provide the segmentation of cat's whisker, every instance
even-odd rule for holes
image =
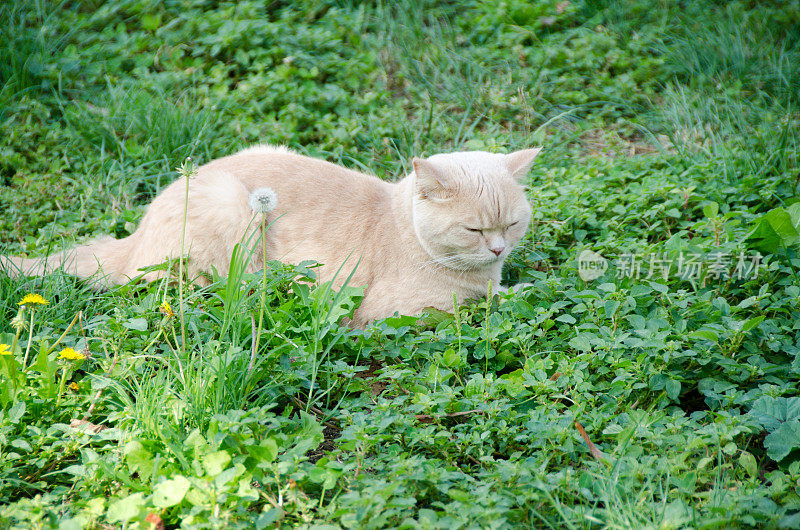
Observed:
[[[415,270],[415,271],[419,271],[426,267],[433,266],[434,270],[440,270],[446,267],[448,264],[453,263],[460,258],[459,254],[455,252],[447,253],[435,258],[421,262]]]
[[[447,269],[447,261],[435,258],[430,260],[420,263],[418,267],[413,272],[418,272],[426,268],[431,268],[435,271]]]

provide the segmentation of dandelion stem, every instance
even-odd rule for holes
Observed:
[[[164,329],[163,324],[159,329],[158,333],[157,334],[147,345],[144,349],[143,348],[142,354],[144,354],[154,345],[156,341],[160,338],[164,331]]]
[[[29,329],[29,334],[28,341],[25,352],[22,366],[23,370],[26,369],[30,350],[32,342],[33,329],[34,319],[34,315],[35,311],[32,306],[30,309],[31,315]]]
[[[267,281],[267,261],[266,257],[267,253],[266,244],[266,215],[262,214],[261,227],[262,257],[262,286],[260,300],[258,329],[255,338],[248,368],[248,372],[252,371],[254,364],[254,359],[258,349],[263,323]]]
[[[181,377],[181,382],[184,386],[186,383],[186,379],[183,370],[181,358],[176,349],[173,349],[171,345],[167,339],[166,341],[175,356],[178,364],[180,379]],[[178,339],[173,326],[172,329],[172,335],[177,347]],[[165,333],[165,339],[168,337]]]
[[[254,365],[254,361],[256,353],[258,341],[257,342],[256,335],[257,335],[255,321],[253,315],[250,315],[251,319],[251,350],[250,359],[248,365],[248,374],[252,371]]]
[[[66,367],[67,369],[66,363],[62,368],[62,374],[59,386],[58,394],[57,396],[56,407],[58,407],[63,393],[66,379]]]

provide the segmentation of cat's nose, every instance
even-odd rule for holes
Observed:
[[[494,247],[490,248],[491,251],[497,256],[498,256],[504,251],[506,247],[504,246],[496,246],[498,247]]]

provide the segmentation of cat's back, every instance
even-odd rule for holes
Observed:
[[[370,203],[380,202],[390,194],[393,185],[376,177],[345,168],[329,162],[299,154],[281,146],[260,145],[245,149],[232,155],[212,161],[201,168],[230,173],[240,180],[250,190],[261,187],[271,187],[278,193],[279,201],[299,207],[311,202],[315,206],[355,203],[366,201]]]
[[[211,178],[223,171],[243,183],[248,192],[261,187],[271,187],[277,194],[277,206],[269,215],[270,228],[268,238],[272,257],[294,263],[310,259],[332,266],[335,272],[354,250],[360,255],[376,256],[392,237],[396,223],[392,209],[393,194],[398,185],[321,160],[301,155],[280,147],[258,146],[211,162],[201,168],[198,177],[202,179],[204,174]],[[358,270],[366,276],[361,283],[366,282],[371,273],[369,264],[364,262]]]

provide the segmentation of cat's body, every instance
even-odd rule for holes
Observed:
[[[261,262],[261,246],[251,234],[261,226],[249,205],[250,194],[257,188],[271,187],[277,194],[277,207],[266,214],[269,225],[266,235],[267,258],[296,263],[310,259],[324,264],[317,272],[323,282],[336,276],[339,284],[355,269],[350,285],[367,286],[363,302],[353,318],[356,326],[395,313],[418,315],[426,306],[451,310],[454,296],[460,301],[486,294],[489,282],[498,287],[504,258],[523,236],[530,220],[530,208],[518,180],[524,176],[539,150],[534,149],[503,155],[478,152],[456,153],[414,160],[415,173],[394,184],[320,160],[299,155],[280,147],[258,146],[203,165],[190,181],[185,241],[190,276],[215,270],[226,275],[234,244],[249,240],[255,251],[246,268],[252,272]],[[138,269],[180,256],[186,185],[185,179],[178,179],[155,198],[134,234],[122,240],[107,238],[42,259],[3,258],[0,264],[11,273],[43,274],[57,268],[104,285],[121,283],[141,274]],[[154,279],[160,272],[152,272],[145,278]]]

